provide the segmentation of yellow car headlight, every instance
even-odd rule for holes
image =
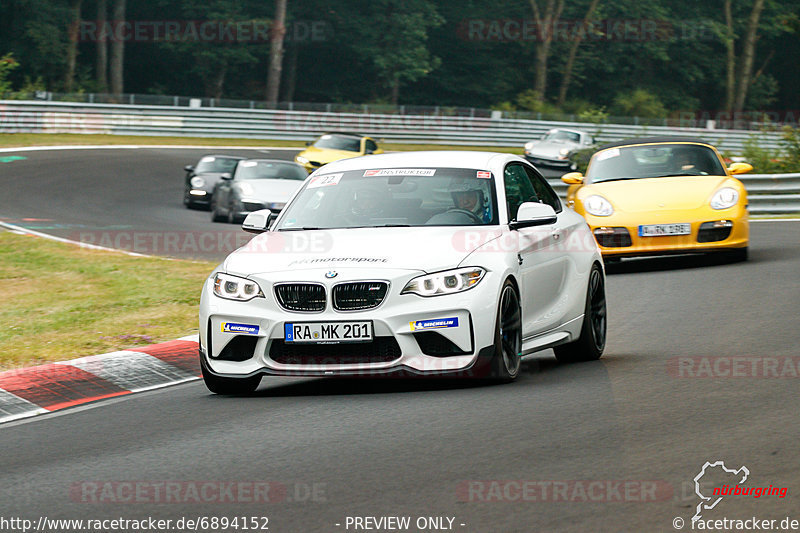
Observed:
[[[600,195],[593,195],[588,197],[583,201],[584,207],[587,212],[595,216],[610,216],[614,211],[613,207],[609,201]]]
[[[726,209],[736,205],[739,199],[739,194],[736,189],[729,187],[725,187],[718,190],[713,196],[710,202],[710,205],[713,209],[718,210]]]

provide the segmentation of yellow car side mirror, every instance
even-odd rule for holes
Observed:
[[[731,164],[728,169],[729,173],[733,175],[748,173],[753,170],[753,166],[747,163],[741,162],[737,162]]]
[[[579,184],[583,183],[583,175],[579,172],[571,172],[562,176],[561,179],[564,183],[572,185],[575,184]]]

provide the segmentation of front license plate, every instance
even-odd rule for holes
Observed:
[[[354,321],[350,322],[316,322],[284,323],[284,342],[301,343],[335,344],[372,341],[373,337],[372,321]]]
[[[668,236],[679,235],[687,235],[691,234],[691,225],[687,223],[678,223],[674,224],[666,224],[644,225],[639,225],[639,236],[646,237]]]

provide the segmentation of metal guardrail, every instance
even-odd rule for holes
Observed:
[[[375,113],[335,113],[331,112],[165,106],[5,100],[0,102],[0,132],[79,133],[106,133],[110,134],[256,138],[294,140],[307,140],[326,131],[354,131],[367,133],[390,142],[462,145],[519,146],[555,127],[582,129],[592,134],[600,142],[651,135],[687,135],[705,139],[725,152],[740,153],[746,140],[757,134],[761,148],[776,149],[781,135],[777,131],[756,132],[745,130],[732,130],[623,124],[599,124],[502,118],[500,111],[491,116],[383,114]]]
[[[176,106],[148,106],[5,100],[0,102],[0,133],[77,133],[131,135],[215,137],[296,140],[307,140],[327,131],[356,131],[372,135],[387,142],[459,145],[521,146],[554,127],[575,128],[590,132],[600,143],[627,138],[654,135],[686,135],[704,139],[724,152],[741,153],[744,142],[753,136],[755,132],[743,130],[716,130],[654,126],[594,124],[469,116],[372,114],[219,108],[196,108]],[[800,174],[781,175],[745,175],[739,177],[748,189],[751,212],[755,214],[777,214],[800,213]],[[778,148],[779,132],[761,132],[757,134],[761,148]],[[562,195],[566,188],[558,179],[552,183]]]

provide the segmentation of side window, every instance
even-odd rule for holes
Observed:
[[[507,165],[504,171],[504,184],[509,220],[515,220],[520,204],[527,202],[539,202],[539,198],[529,179],[524,166],[520,164],[512,163]]]
[[[560,200],[555,192],[547,181],[534,169],[526,166],[524,167],[530,181],[539,199],[539,203],[544,203],[550,205],[554,210],[557,213],[561,212],[562,208]]]
[[[370,139],[367,139],[365,145],[365,153],[368,154],[375,152],[378,148],[376,142]]]

